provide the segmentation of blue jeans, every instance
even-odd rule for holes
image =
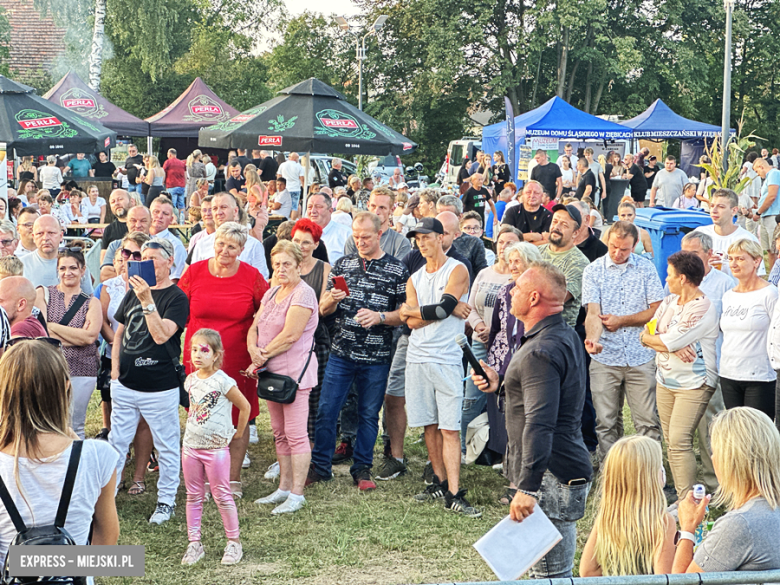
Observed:
[[[140,193],[142,192],[141,185],[142,184],[129,184],[127,189],[128,193],[133,193],[135,192]]]
[[[357,385],[353,383],[343,407],[340,412],[338,423],[342,443],[343,442],[354,443],[357,432],[358,422],[358,392]]]
[[[573,486],[561,484],[549,471],[545,471],[539,493],[539,506],[562,535],[562,540],[549,551],[530,571],[531,579],[566,578],[571,577],[576,549],[576,522],[584,516],[587,497],[591,486],[590,482],[581,485]]]
[[[314,446],[312,453],[312,461],[315,471],[324,478],[330,478],[332,474],[332,459],[336,438],[336,425],[339,413],[354,381],[358,389],[358,425],[353,454],[353,464],[350,469],[353,476],[362,469],[370,469],[373,464],[373,450],[378,432],[378,413],[383,403],[386,383],[389,371],[390,364],[375,365],[363,364],[331,354],[324,375],[315,429]]]
[[[168,188],[167,191],[171,197],[172,203],[176,209],[184,209],[186,205],[185,194],[185,187],[174,187],[172,188]]]
[[[294,211],[299,209],[299,203],[301,195],[301,190],[295,191],[291,190],[289,191],[291,198],[291,210]]]
[[[464,455],[466,452],[466,434],[469,423],[485,411],[487,404],[487,397],[486,393],[482,392],[477,388],[469,377],[465,386],[465,391],[462,409],[461,432],[461,450]],[[476,358],[487,361],[487,348],[486,344],[476,341],[472,341],[472,350]],[[470,373],[471,366],[467,364],[465,372]]]

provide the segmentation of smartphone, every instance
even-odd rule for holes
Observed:
[[[333,276],[333,288],[343,291],[348,297],[350,293],[345,279],[343,276]]]
[[[128,278],[135,276],[140,276],[150,287],[157,286],[153,260],[146,260],[144,261],[131,261],[127,262]]]

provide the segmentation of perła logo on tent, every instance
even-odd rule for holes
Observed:
[[[274,136],[260,135],[258,141],[258,146],[282,146],[282,136]]]

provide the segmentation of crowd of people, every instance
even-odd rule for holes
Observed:
[[[277,458],[264,474],[279,486],[254,502],[272,515],[295,513],[307,504],[306,487],[333,479],[333,466],[349,463],[353,484],[361,493],[378,489],[377,481],[398,481],[410,471],[403,450],[407,427],[422,429],[428,460],[414,498],[472,519],[483,514],[468,498],[460,470],[486,451],[500,459],[508,487],[495,497],[519,523],[540,507],[564,537],[532,570],[534,578],[572,576],[578,530],[596,473],[601,473],[596,521],[581,557],[581,576],[780,568],[776,537],[780,530],[780,403],[780,308],[776,283],[765,277],[764,258],[777,234],[761,219],[774,202],[762,198],[752,221],[773,234],[762,241],[735,222],[743,207],[735,192],[717,188],[706,198],[713,224],[686,234],[680,250],[669,257],[665,288],[652,261],[650,238],[632,223],[640,201],[623,203],[612,226],[596,222],[598,193],[617,166],[633,177],[642,161],[611,159],[594,173],[591,150],[576,162],[591,189],[573,197],[574,166],[550,163],[542,152],[521,190],[510,182],[502,156],[484,156],[459,197],[428,188],[412,194],[399,178],[389,188],[347,177],[335,158],[328,186],[318,185],[302,200],[303,170],[295,153],[280,163],[266,153],[255,162],[240,151],[228,161],[225,190],[211,194],[207,164],[199,150],[182,162],[172,150],[163,166],[132,149],[124,170],[142,181],[112,191],[107,203],[114,218],[101,234],[100,274],[90,274],[79,240],[62,243],[68,220],[48,212],[41,194],[12,221],[0,220],[0,333],[5,353],[0,361],[0,476],[25,522],[48,522],[72,453],[81,460],[66,528],[83,544],[93,521],[92,544],[116,544],[119,528],[114,495],[125,486],[130,497],[145,493],[148,471],[157,471],[157,502],[148,522],[160,525],[173,517],[182,477],[185,489],[188,544],[181,563],[193,565],[206,555],[200,517],[209,496],[221,514],[227,539],[222,564],[237,564],[244,555],[235,500],[244,496],[241,472],[252,464],[247,445],[260,440],[255,420],[264,404],[270,418]],[[84,441],[86,411],[95,388],[100,388],[103,426],[96,440]],[[694,537],[712,495],[727,510],[694,552]],[[171,227],[185,208],[199,221],[188,242]],[[659,169],[650,191],[650,202],[670,197],[669,179]],[[488,426],[490,439],[476,453],[466,437],[477,425]],[[13,523],[0,514],[0,556],[16,533]],[[463,343],[469,343],[484,372],[464,368]],[[624,437],[623,409],[627,401],[637,435]],[[763,162],[752,167],[775,197]],[[710,495],[696,501],[692,486],[703,482]],[[149,262],[153,274],[139,275],[133,262]],[[380,462],[373,459],[380,428],[384,446]],[[664,477],[662,442],[666,444],[671,480]],[[266,227],[282,208],[279,226],[269,236]],[[188,409],[184,430],[179,425],[180,406]],[[134,467],[123,476],[132,444]],[[495,197],[483,187],[486,182],[502,189]],[[26,391],[48,399],[28,401]]]

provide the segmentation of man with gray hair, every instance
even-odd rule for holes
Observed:
[[[705,275],[699,287],[716,308],[719,321],[722,310],[722,300],[725,292],[735,287],[737,283],[733,277],[723,271],[712,268],[711,261],[714,257],[712,239],[708,234],[698,231],[694,231],[685,235],[682,240],[681,247],[683,251],[691,252],[699,256],[704,265]],[[709,427],[714,416],[725,408],[719,381],[704,414],[697,428],[699,435],[700,452],[702,464],[702,479],[709,493],[714,493],[718,486],[718,481],[713,468],[710,451]],[[723,335],[720,331],[716,343],[716,356],[719,364]],[[668,294],[668,285],[664,291]]]
[[[126,453],[137,429],[140,416],[145,419],[151,430],[155,447],[159,455],[158,503],[149,523],[160,524],[169,520],[174,513],[175,498],[179,483],[180,455],[179,392],[182,371],[178,360],[181,350],[181,335],[186,325],[189,313],[189,303],[185,293],[172,282],[170,274],[174,261],[174,248],[170,241],[158,237],[147,241],[142,247],[142,259],[153,261],[156,284],[151,286],[139,276],[131,276],[128,281],[131,288],[121,302],[114,315],[118,323],[112,350],[111,396],[112,400],[111,431],[107,440],[121,453]],[[121,479],[126,458],[122,455],[118,462],[116,474]]]
[[[511,314],[524,324],[523,344],[510,360],[504,379],[508,443],[505,467],[508,477],[518,488],[510,506],[510,518],[519,523],[532,514],[537,504],[549,517],[563,538],[532,570],[531,578],[548,578],[571,577],[576,547],[576,521],[584,515],[587,496],[591,485],[592,465],[580,430],[580,418],[585,398],[585,357],[581,342],[574,330],[565,323],[562,314],[567,293],[566,278],[558,268],[547,262],[534,263],[521,275],[512,291]],[[498,373],[483,362],[487,380],[473,373],[472,380],[482,392],[496,392],[501,385]]]
[[[587,226],[582,226],[584,227],[575,234],[574,243],[587,258],[591,263],[606,254],[608,250],[606,245],[600,240],[596,231],[592,228]],[[572,202],[580,211],[582,217],[587,217],[590,212],[590,207],[586,202],[580,201]]]
[[[3,219],[0,223],[0,257],[2,257],[14,255],[16,249],[19,241],[19,236],[15,226],[9,221]]]
[[[336,187],[346,187],[347,183],[347,178],[342,171],[342,162],[340,158],[332,158],[332,167],[328,176],[328,186],[335,191]]]
[[[485,251],[485,246],[481,239],[461,232],[456,221],[454,225],[448,224],[444,226],[449,235],[454,237],[452,245],[459,254],[468,259],[471,265],[473,275],[475,276],[484,268],[488,267]],[[463,203],[457,198],[450,195],[445,195],[438,199],[436,206],[437,214],[441,214],[445,212],[450,212],[454,214],[456,219],[460,219],[463,214]]]

